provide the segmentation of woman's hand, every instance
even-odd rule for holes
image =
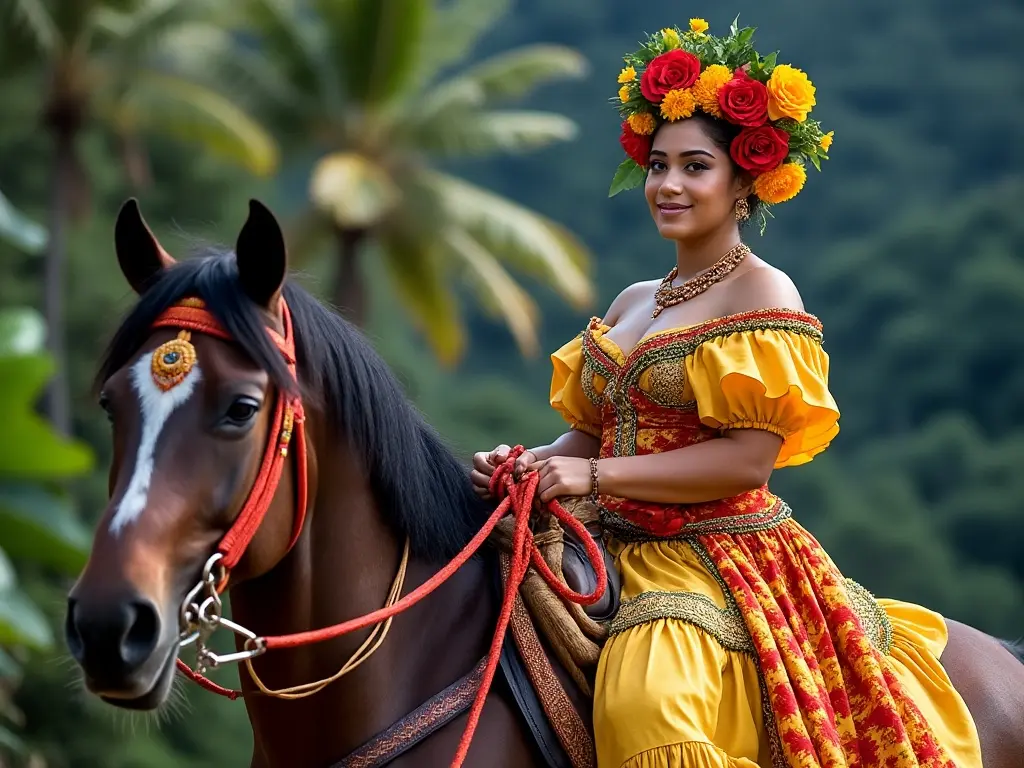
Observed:
[[[477,452],[473,458],[473,469],[471,473],[471,479],[477,494],[484,498],[492,498],[489,487],[491,477],[495,469],[507,460],[511,451],[510,445],[501,444],[489,452]],[[536,455],[531,451],[527,450],[517,459],[514,469],[514,477],[519,478],[525,470],[536,462]]]
[[[592,492],[593,488],[589,459],[563,456],[557,456],[534,463],[530,468],[538,471],[539,477],[538,492],[542,501],[547,502],[562,496],[587,496]]]

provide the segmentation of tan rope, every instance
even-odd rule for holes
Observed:
[[[366,639],[339,670],[328,678],[281,689],[271,689],[266,686],[256,673],[251,659],[246,659],[245,664],[252,679],[262,693],[272,697],[287,700],[294,700],[314,695],[361,665],[382,645],[391,627],[393,617],[375,625]],[[410,553],[410,541],[406,539],[400,564],[384,607],[389,607],[398,602],[403,590]]]

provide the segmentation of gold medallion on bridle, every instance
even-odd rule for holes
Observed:
[[[168,391],[185,379],[196,363],[196,350],[190,342],[190,331],[182,330],[175,339],[166,342],[158,347],[153,353],[151,365],[151,372],[155,383],[162,391]]]

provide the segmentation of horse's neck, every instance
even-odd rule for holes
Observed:
[[[496,603],[484,564],[474,559],[430,597],[394,619],[384,643],[365,663],[320,693],[298,701],[280,701],[260,695],[245,697],[256,738],[270,764],[330,764],[396,721],[467,672],[486,653],[496,612]],[[383,607],[400,563],[401,544],[377,511],[367,479],[354,469],[358,463],[336,460],[320,467],[320,479],[306,529],[293,551],[267,575],[232,590],[232,610],[237,621],[262,635],[286,634],[333,625]],[[364,632],[294,650],[272,651],[253,662],[257,672],[270,688],[284,688],[329,677],[337,672],[369,634]],[[411,559],[402,594],[426,581],[439,567]]]

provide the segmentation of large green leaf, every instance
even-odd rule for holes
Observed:
[[[332,55],[330,28],[318,16],[303,12],[306,5],[302,0],[247,0],[243,3],[232,4],[238,18],[235,24],[246,34],[252,33],[260,38],[260,46],[251,52],[266,58],[274,77],[284,77],[298,91],[326,112],[335,112],[341,103],[342,96],[338,69]],[[344,13],[345,0],[339,0],[334,9]]]
[[[74,515],[70,500],[32,484],[0,481],[0,540],[12,556],[53,567],[67,574],[76,574],[86,562],[90,545],[90,534]]]
[[[3,438],[0,442],[0,479],[55,479],[78,475],[90,470],[93,458],[85,443],[62,439],[32,407],[53,371],[53,363],[47,355],[39,354],[12,357],[0,357],[0,399],[5,411]]]
[[[482,155],[494,153],[517,154],[535,150],[554,143],[575,139],[578,127],[571,119],[554,113],[531,111],[500,110],[487,112],[476,112],[466,115],[440,115],[432,125],[423,126],[416,137],[418,148],[444,155]]]
[[[44,0],[11,0],[11,5],[1,13],[10,15],[19,26],[28,32],[34,43],[41,52],[50,53],[55,51],[61,41],[61,36],[52,16],[46,6]]]
[[[373,106],[385,103],[406,87],[416,69],[431,0],[320,0],[317,6],[326,23],[331,26],[332,39],[336,41],[337,63],[343,74],[350,97],[358,102]]]
[[[45,321],[41,314],[32,308],[22,307],[0,309],[0,358],[21,355],[30,355],[41,351],[44,347],[46,332]]]
[[[254,119],[228,97],[204,85],[165,73],[144,70],[136,73],[130,89],[116,105],[113,117],[117,124],[160,133],[200,145],[206,149],[240,164],[256,175],[265,176],[276,170],[279,160],[279,151],[275,139]]]
[[[518,347],[523,354],[529,356],[536,355],[539,349],[537,334],[537,307],[530,295],[518,284],[491,253],[465,232],[455,227],[449,227],[444,233],[444,242],[466,267],[465,274],[482,307],[489,312],[502,318],[515,339]]]
[[[0,191],[0,237],[27,252],[35,254],[41,252],[45,246],[48,238],[46,229],[26,217],[17,210]]]
[[[495,55],[469,68],[456,77],[474,80],[483,88],[488,100],[523,97],[542,83],[560,79],[578,79],[586,75],[589,69],[587,59],[574,49],[552,44],[536,44],[518,48]]]
[[[0,593],[0,645],[13,646],[24,646],[37,650],[46,650],[53,645],[53,635],[46,617],[32,601],[20,590],[12,589]]]
[[[468,57],[480,38],[497,23],[510,7],[510,0],[454,0],[443,7],[436,7],[428,17],[423,45],[415,76],[417,85],[429,83],[445,68]]]
[[[448,282],[447,265],[439,248],[427,238],[402,235],[390,230],[383,238],[384,261],[393,285],[401,301],[402,308],[408,312],[416,327],[423,333],[438,359],[445,365],[453,364],[462,354],[465,344],[465,330],[458,312],[458,304]]]
[[[0,747],[6,748],[7,750],[16,754],[21,755],[26,752],[25,745],[16,735],[2,725],[0,725]]]
[[[548,282],[576,307],[584,307],[592,304],[594,288],[584,268],[588,262],[587,250],[574,237],[558,224],[506,198],[453,176],[433,171],[423,171],[420,175],[423,183],[434,191],[443,206],[445,215],[462,227],[489,250],[518,269]]]

